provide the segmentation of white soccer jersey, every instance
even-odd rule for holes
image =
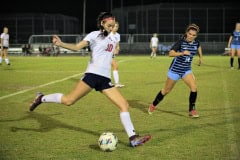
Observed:
[[[113,38],[116,42],[120,42],[120,34],[118,33],[113,34],[111,31],[110,36],[114,37]]]
[[[9,34],[3,33],[2,32],[1,37],[2,43],[4,47],[9,47]]]
[[[157,47],[158,45],[158,38],[156,37],[152,37],[151,40],[151,46],[153,47]]]
[[[87,73],[91,73],[103,76],[109,78],[111,78],[111,65],[113,53],[114,48],[115,49],[117,42],[109,35],[106,37],[105,37],[99,33],[102,33],[99,31],[94,31],[90,33],[82,40],[84,40],[89,42],[92,53],[91,54],[91,58],[88,65],[86,72]]]

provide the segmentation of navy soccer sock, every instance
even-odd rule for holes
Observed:
[[[162,95],[161,91],[160,91],[153,102],[153,105],[156,106],[157,106],[164,97],[164,95]]]
[[[189,111],[193,110],[194,108],[195,110],[195,104],[197,97],[197,92],[190,92],[189,101]]]

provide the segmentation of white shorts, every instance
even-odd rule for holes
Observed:
[[[153,45],[152,48],[157,48],[157,46]]]

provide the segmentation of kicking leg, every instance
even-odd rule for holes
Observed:
[[[150,135],[140,136],[135,133],[135,130],[132,122],[130,117],[129,110],[128,112],[129,105],[127,101],[120,93],[117,88],[113,87],[113,88],[106,89],[101,92],[105,95],[119,108],[120,112],[120,118],[122,123],[129,138],[130,142],[130,146],[134,147],[137,146],[144,144],[146,142],[151,139],[151,137]]]
[[[150,114],[152,114],[157,105],[162,101],[165,95],[166,95],[172,90],[176,83],[177,82],[173,80],[168,77],[165,84],[165,87],[161,90],[160,91],[155,98],[153,102],[149,107],[148,112]]]
[[[92,90],[85,82],[81,81],[79,81],[75,88],[68,94],[66,95],[61,94],[63,93],[57,93],[46,95],[45,96],[41,93],[38,93],[37,97],[35,99],[31,104],[30,107],[30,111],[33,111],[37,106],[43,102],[46,103],[58,103],[63,104],[69,106],[73,104],[78,100],[84,96]]]

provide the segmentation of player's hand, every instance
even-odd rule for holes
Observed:
[[[57,35],[53,35],[52,43],[57,46],[61,46],[62,41],[61,40]]]
[[[119,50],[117,49],[116,48],[113,52],[114,56],[115,55],[119,54]]]
[[[186,50],[185,49],[182,53],[184,54],[182,55],[190,55],[192,53],[190,51]]]

